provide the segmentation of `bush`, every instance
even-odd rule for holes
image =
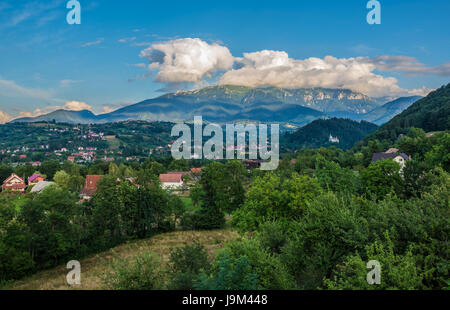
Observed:
[[[163,277],[163,272],[161,269],[161,262],[157,257],[152,254],[147,252],[148,253],[142,253],[136,256],[132,261],[125,259],[114,260],[112,264],[112,271],[103,275],[102,279],[105,289],[124,290],[149,290],[162,289],[164,284]]]
[[[264,248],[267,248],[270,252],[278,254],[280,253],[282,247],[287,243],[288,237],[286,231],[281,223],[275,221],[273,222],[267,222],[260,225],[258,233],[258,239],[261,244]]]
[[[245,257],[251,265],[251,270],[258,275],[258,285],[263,289],[270,289],[274,290],[287,289],[292,289],[296,287],[293,277],[289,274],[287,268],[282,263],[278,255],[274,255],[270,253],[265,249],[254,239],[241,239],[243,240],[234,241],[229,243],[224,250],[225,251],[230,254],[233,260],[237,260],[242,257]]]
[[[194,242],[194,245],[186,245],[183,247],[172,250],[170,254],[169,269],[170,272],[168,288],[175,290],[183,290],[194,289],[193,280],[196,279],[201,269],[208,271],[210,266],[206,250],[201,244]]]
[[[203,207],[199,210],[189,214],[187,212],[181,219],[180,225],[183,229],[188,230],[206,230],[219,229],[223,228],[225,224],[225,220],[224,213],[217,208],[213,206],[209,207],[205,206],[201,206]]]
[[[252,268],[252,266],[248,258],[244,256],[236,258],[228,251],[222,251],[221,255],[219,255],[213,273],[209,275],[204,272],[200,273],[199,280],[194,285],[196,289],[203,290],[256,290],[261,288],[258,284],[258,275]]]
[[[325,286],[330,289],[420,289],[422,286],[422,278],[419,267],[417,266],[411,251],[407,251],[405,255],[398,255],[394,253],[394,246],[387,233],[386,236],[386,242],[380,242],[378,241],[366,247],[367,260],[363,260],[359,254],[352,255],[346,258],[343,263],[337,266],[337,269],[332,279],[324,279]],[[368,285],[366,277],[369,270],[366,267],[366,262],[370,260],[375,260],[379,261],[381,267],[380,272],[380,284]]]

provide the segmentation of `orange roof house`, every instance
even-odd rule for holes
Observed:
[[[87,175],[86,178],[85,184],[80,194],[81,197],[88,200],[92,198],[97,189],[97,185],[99,180],[104,176],[102,175]]]
[[[12,172],[11,176],[4,180],[2,186],[2,191],[9,190],[16,193],[24,193],[26,188],[26,185],[24,179],[20,177],[16,174]]]

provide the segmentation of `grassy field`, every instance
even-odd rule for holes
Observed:
[[[161,234],[148,239],[140,240],[121,245],[107,251],[80,260],[81,266],[81,285],[74,287],[69,286],[66,282],[66,276],[69,270],[66,269],[65,265],[39,272],[34,275],[15,282],[5,288],[7,289],[22,290],[69,290],[74,289],[95,290],[102,289],[100,277],[104,272],[111,269],[111,263],[114,258],[125,258],[130,259],[139,253],[149,251],[158,255],[162,258],[163,264],[168,262],[171,249],[191,243],[196,240],[205,246],[210,257],[213,258],[216,252],[228,241],[240,237],[237,233],[229,229],[222,230],[206,231],[183,231]]]

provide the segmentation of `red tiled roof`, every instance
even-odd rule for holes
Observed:
[[[182,176],[186,175],[190,173],[189,171],[185,171],[181,172],[167,172],[167,174],[181,174]]]
[[[201,172],[203,168],[203,167],[199,168],[191,168],[191,172],[197,174]]]
[[[181,173],[170,173],[166,174],[161,174],[160,173],[159,178],[162,183],[177,183],[182,181],[182,178],[183,174]]]
[[[92,196],[95,192],[97,189],[97,184],[99,180],[104,176],[102,175],[87,175],[84,187],[81,193],[82,194],[88,196]]]

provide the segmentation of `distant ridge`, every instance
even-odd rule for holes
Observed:
[[[89,111],[72,111],[60,110],[33,118],[23,118],[14,120],[13,122],[53,121],[71,123],[103,123],[133,120],[177,122],[182,121],[192,121],[195,115],[202,115],[205,121],[222,122],[227,122],[239,120],[248,120],[266,122],[292,123],[299,127],[305,125],[316,119],[336,116],[354,119],[365,119],[366,116],[376,118],[376,121],[383,121],[389,117],[389,113],[397,113],[396,107],[401,108],[401,104],[383,108],[379,102],[364,95],[347,89],[306,88],[298,89],[286,89],[273,87],[263,88],[253,88],[241,86],[219,85],[191,91],[179,91],[130,105],[106,114],[95,115]]]
[[[381,125],[387,122],[410,106],[415,102],[424,97],[418,96],[412,96],[408,97],[401,97],[387,103],[381,106],[374,109],[366,114],[361,115],[361,119],[374,123],[378,125]]]
[[[61,109],[42,115],[35,117],[31,117],[16,119],[11,121],[12,123],[17,122],[38,122],[45,121],[50,122],[54,121],[60,123],[95,123],[98,118],[95,114],[88,110],[74,111]]]

